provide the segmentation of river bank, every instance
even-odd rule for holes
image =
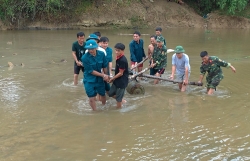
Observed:
[[[186,4],[181,5],[171,1],[161,0],[155,0],[153,3],[148,0],[140,0],[142,1],[133,2],[133,4],[125,4],[125,7],[117,3],[112,2],[108,3],[102,3],[97,5],[99,6],[94,5],[85,11],[78,17],[73,17],[66,22],[49,23],[44,21],[39,20],[29,21],[21,19],[14,25],[12,23],[6,24],[0,23],[0,29],[2,30],[25,29],[34,30],[38,29],[43,30],[72,29],[95,28],[153,28],[156,26],[160,26],[163,28],[202,28],[211,29],[215,28],[219,29],[224,28],[250,28],[250,19],[242,17],[221,15],[215,12],[208,14],[206,18],[204,18],[196,13],[193,9]]]

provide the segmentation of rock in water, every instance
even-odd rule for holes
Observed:
[[[61,62],[67,62],[67,60],[63,59],[62,58]]]
[[[133,81],[129,82],[129,83],[126,89],[129,94],[137,95],[140,94],[145,94],[145,90],[143,86],[140,84],[134,81]]]
[[[9,62],[8,63],[9,68],[10,67],[14,67],[13,63]]]

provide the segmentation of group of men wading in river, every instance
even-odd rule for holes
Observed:
[[[123,99],[125,91],[129,81],[129,73],[131,73],[131,68],[133,74],[144,72],[143,67],[143,62],[149,58],[149,64],[148,69],[150,70],[150,74],[160,78],[164,72],[167,65],[167,54],[170,52],[175,52],[172,56],[172,68],[170,77],[170,80],[174,80],[175,75],[178,82],[179,89],[184,92],[189,82],[189,77],[191,72],[191,68],[189,62],[189,58],[182,46],[176,46],[175,50],[167,49],[165,38],[161,34],[162,30],[159,26],[155,30],[155,35],[150,37],[150,44],[148,47],[148,55],[146,56],[144,49],[144,41],[140,38],[141,34],[137,30],[133,34],[133,39],[129,44],[131,67],[129,71],[128,62],[124,54],[125,46],[123,43],[117,43],[114,47],[116,56],[115,73],[116,74],[112,75],[112,49],[108,47],[109,39],[106,37],[101,37],[100,31],[89,35],[85,43],[85,34],[82,32],[77,33],[77,41],[72,44],[72,54],[74,61],[74,85],[78,85],[78,76],[81,69],[84,74],[83,82],[86,94],[89,98],[89,103],[93,110],[96,110],[96,100],[102,101],[103,106],[106,102],[106,93],[109,97],[113,97],[117,102],[117,108],[121,108],[122,104],[126,101]],[[200,76],[198,84],[202,84],[203,77],[207,73],[206,79],[207,83],[207,94],[212,95],[223,78],[221,67],[226,67],[231,68],[234,73],[237,70],[229,63],[222,60],[215,56],[209,56],[207,51],[202,51],[200,54],[202,61],[200,68]],[[160,79],[155,79],[153,84],[158,84]],[[143,77],[138,78],[143,80]],[[113,85],[110,87],[110,82]]]

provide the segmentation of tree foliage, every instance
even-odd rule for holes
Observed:
[[[214,2],[218,5],[221,10],[226,10],[227,12],[228,13],[232,15],[234,15],[236,11],[240,11],[244,10],[247,5],[249,0],[214,0]]]
[[[49,21],[53,19],[54,20],[56,19],[60,21],[61,18],[62,22],[64,17],[65,19],[65,16],[70,16],[72,17],[75,12],[74,11],[79,7],[85,6],[82,4],[91,4],[96,0],[0,0],[0,19],[3,20],[12,21],[10,22],[15,23],[17,19],[22,19],[33,20],[34,18],[39,19],[44,19]]]
[[[187,0],[185,1],[193,5],[191,6],[195,8],[196,8],[198,13],[202,14],[206,14],[212,11],[217,10],[221,10],[226,11],[226,13],[230,15],[234,15],[237,12],[239,12],[245,9],[248,3],[250,3],[250,1],[248,0]]]

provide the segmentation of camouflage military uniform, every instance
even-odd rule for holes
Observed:
[[[156,47],[154,49],[152,57],[154,62],[155,63],[157,64],[154,67],[154,69],[158,69],[165,68],[167,64],[167,49],[165,45],[163,45],[162,48]]]
[[[224,61],[215,56],[210,56],[207,64],[206,64],[202,62],[200,69],[200,73],[203,75],[205,75],[206,71],[208,73],[206,78],[207,84],[207,88],[217,89],[216,88],[216,86],[218,86],[220,82],[223,78],[224,76],[221,68],[219,67],[229,67],[231,64]]]

